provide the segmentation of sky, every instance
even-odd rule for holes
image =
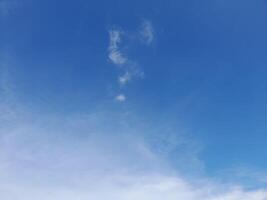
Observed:
[[[6,200],[59,200],[190,200],[267,200],[267,111],[267,56],[267,2],[263,0],[164,0],[97,0],[75,0],[0,0],[0,197]]]

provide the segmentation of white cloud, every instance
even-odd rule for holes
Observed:
[[[126,63],[127,62],[127,58],[123,56],[119,48],[119,46],[121,42],[121,35],[122,33],[118,30],[110,30],[109,33],[110,40],[109,49],[109,59],[116,65],[122,65]]]
[[[136,61],[129,59],[127,55],[123,54],[121,50],[122,42],[122,37],[123,35],[126,39],[127,38],[127,34],[119,29],[114,29],[109,30],[109,43],[108,52],[109,52],[108,56],[114,65],[119,66],[123,73],[118,77],[118,81],[121,86],[123,86],[130,82],[132,79],[137,77],[142,78],[144,77],[144,73],[139,67],[139,66]],[[138,35],[138,37],[142,39],[145,43],[149,45],[154,39],[154,32],[153,27],[151,22],[147,20],[143,20],[141,27],[138,31],[134,33],[134,35]]]
[[[131,79],[131,74],[129,72],[125,72],[123,75],[119,76],[118,82],[119,80],[120,85],[122,85],[122,86],[128,83]]]
[[[134,174],[123,175],[117,175],[108,177],[99,181],[88,183],[87,187],[82,188],[72,187],[67,187],[63,188],[57,187],[49,187],[43,188],[36,186],[26,186],[22,187],[18,185],[16,188],[10,187],[9,185],[5,186],[3,191],[7,194],[3,196],[6,200],[32,200],[37,198],[43,200],[47,199],[52,200],[62,199],[69,200],[73,200],[77,199],[84,200],[90,199],[99,200],[107,200],[105,199],[114,200],[167,200],[204,200],[266,200],[267,194],[265,190],[251,191],[245,191],[241,189],[237,189],[233,188],[225,191],[219,192],[218,188],[212,186],[194,185],[190,184],[182,179],[155,175],[153,176],[142,176]]]
[[[127,35],[122,31],[118,29],[112,29],[110,30],[109,31],[109,39],[108,56],[110,60],[111,60],[113,64],[120,67],[119,70],[121,70],[121,75],[118,76],[118,82],[120,86],[126,86],[132,79],[137,78],[142,78],[145,76],[144,75],[143,71],[139,69],[139,65],[134,61],[130,60],[127,55],[123,54],[121,50],[122,42],[122,36],[126,37],[127,39]],[[127,98],[123,95],[116,95],[115,99],[120,102],[124,102]]]
[[[151,44],[154,39],[154,30],[151,22],[147,20],[144,20],[142,23],[141,29],[140,30],[140,34],[142,39],[147,45]]]
[[[167,161],[154,151],[147,143],[143,136],[151,131],[151,127],[147,129],[135,123],[131,124],[128,119],[115,113],[101,112],[95,112],[91,114],[67,115],[57,115],[52,113],[44,115],[40,113],[31,113],[24,111],[17,114],[16,118],[10,117],[4,124],[1,120],[0,133],[0,195],[2,199],[9,200],[56,200],[60,199],[69,200],[86,200],[90,199],[97,200],[183,200],[267,200],[267,193],[266,189],[246,190],[240,185],[230,185],[209,181],[207,177],[187,178],[176,173],[174,169],[167,165]],[[152,128],[158,129],[159,124],[155,123]],[[186,159],[191,157],[185,154]],[[158,139],[156,145],[160,145]]]
[[[126,96],[124,94],[120,94],[116,96],[115,100],[119,102],[125,102],[126,100]]]

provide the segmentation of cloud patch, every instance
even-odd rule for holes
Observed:
[[[125,102],[126,100],[126,96],[124,94],[120,94],[116,96],[115,100],[119,102]]]
[[[153,42],[154,38],[154,31],[151,21],[147,20],[143,20],[141,27],[139,31],[139,32],[141,36],[142,41],[146,43],[148,45],[149,45]]]
[[[123,56],[120,50],[119,46],[121,42],[121,38],[122,32],[118,30],[114,29],[109,31],[109,37],[110,41],[109,48],[109,59],[114,63],[112,64],[118,65],[122,65],[126,63],[127,62],[127,58]]]
[[[121,85],[123,85],[121,86],[128,84],[126,83],[130,82],[131,78],[131,73],[127,72],[126,71],[123,75],[119,76],[119,80],[118,80],[120,84]]]
[[[124,87],[134,79],[139,78],[144,78],[144,72],[140,67],[137,61],[130,59],[130,56],[126,54],[123,50],[125,46],[129,48],[127,45],[127,41],[131,40],[135,40],[142,41],[147,45],[151,44],[154,39],[154,30],[151,22],[147,20],[143,20],[140,29],[133,33],[129,34],[129,32],[118,28],[113,28],[108,31],[109,33],[108,59],[116,66],[119,68],[121,74],[118,77],[118,83],[120,87]],[[124,97],[124,100],[118,102],[122,102],[126,100]],[[129,37],[133,35],[137,37]],[[117,99],[118,95],[115,99]]]

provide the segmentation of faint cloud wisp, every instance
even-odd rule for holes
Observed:
[[[109,47],[109,59],[116,65],[122,65],[126,63],[127,62],[127,58],[124,57],[120,51],[119,46],[121,42],[121,36],[122,32],[114,29],[109,31],[110,42]]]
[[[154,31],[151,21],[147,20],[143,20],[141,27],[139,31],[140,32],[141,38],[147,45],[150,45],[154,39]]]
[[[135,78],[142,78],[144,77],[144,73],[142,69],[140,69],[139,64],[135,61],[131,60],[128,55],[124,52],[122,51],[122,47],[123,39],[125,40],[124,43],[129,39],[127,32],[117,28],[112,28],[109,32],[109,38],[108,57],[111,62],[121,70],[122,74],[118,76],[118,83],[120,87],[124,87]],[[153,27],[151,22],[147,20],[144,20],[141,25],[141,29],[132,34],[138,37],[136,38],[140,40],[144,42],[145,42],[145,44],[149,45],[153,42],[154,38],[154,32]],[[131,40],[137,37],[134,37],[130,39]]]

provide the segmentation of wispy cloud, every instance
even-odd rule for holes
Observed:
[[[122,32],[118,30],[114,29],[109,31],[110,44],[109,45],[109,59],[116,65],[122,65],[126,63],[127,62],[127,58],[123,56],[121,51],[120,50],[119,46],[121,42],[121,38]]]
[[[143,20],[141,27],[139,31],[141,36],[141,38],[147,45],[151,44],[154,39],[154,30],[152,24],[149,20]]]
[[[128,37],[127,32],[117,28],[112,28],[109,32],[109,38],[108,57],[111,62],[116,66],[118,66],[121,71],[122,74],[118,76],[118,82],[120,86],[125,86],[131,81],[136,78],[142,78],[144,77],[144,73],[142,69],[140,69],[138,62],[133,60],[128,57],[131,57],[121,50],[123,46],[127,45],[127,43],[126,39],[130,40],[128,39],[131,37]],[[138,40],[140,41],[140,39],[146,43],[147,44],[151,44],[154,38],[154,32],[153,27],[150,21],[146,20],[144,20],[141,25],[141,28],[134,33],[132,35],[136,35]],[[136,39],[136,37],[132,37],[131,40],[134,38]],[[123,101],[118,101],[121,102]]]
[[[125,72],[123,75],[119,76],[119,82],[121,86],[122,84],[122,86],[128,83],[131,79],[131,74],[129,72]]]

